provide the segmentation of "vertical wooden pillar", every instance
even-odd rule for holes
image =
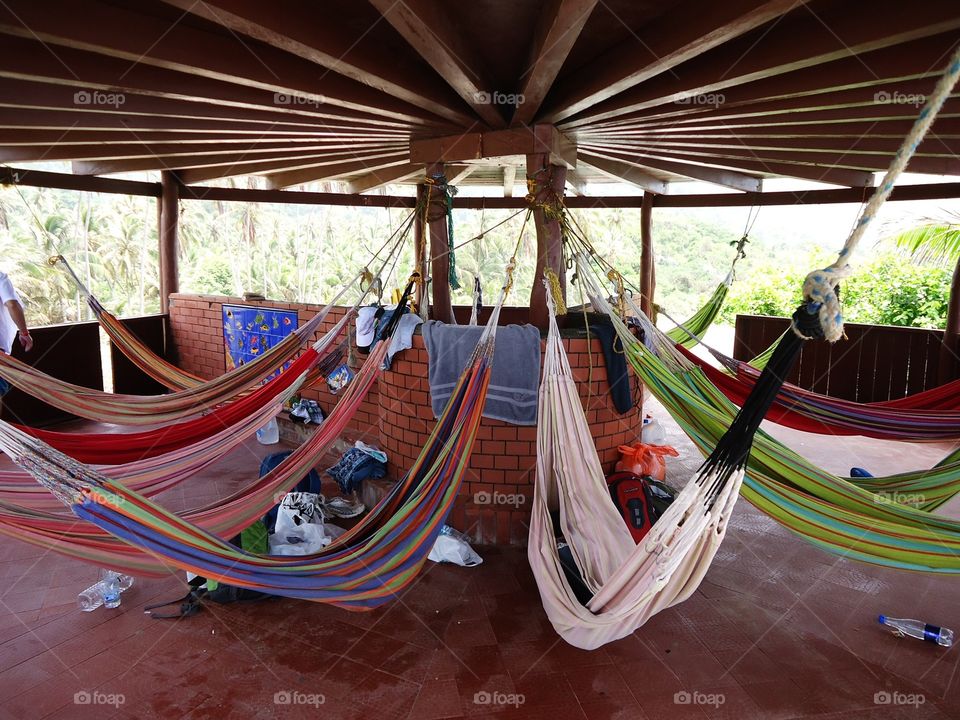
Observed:
[[[169,312],[169,295],[179,291],[178,260],[179,242],[178,238],[179,228],[179,180],[173,171],[161,171],[161,191],[158,236],[159,244],[159,291],[162,314]]]
[[[429,193],[429,204],[426,211],[429,230],[432,286],[432,318],[447,323],[452,323],[454,319],[449,278],[450,259],[449,254],[449,241],[446,199],[441,191],[427,187],[424,192]],[[444,174],[444,163],[433,163],[427,166],[427,176]]]
[[[641,308],[648,317],[653,318],[653,305],[655,277],[654,272],[654,257],[652,243],[652,224],[653,194],[645,191],[643,195],[641,207],[641,253],[640,274]]]
[[[417,187],[416,202],[417,212],[414,222],[414,270],[420,273],[421,279],[415,290],[416,294],[414,300],[418,311],[422,317],[425,299],[425,290],[428,273],[426,265],[424,214],[420,210],[425,197],[425,186],[420,183]]]
[[[546,302],[545,289],[542,282],[544,268],[550,268],[555,272],[560,280],[561,289],[565,299],[565,274],[563,264],[562,235],[559,221],[550,217],[538,206],[533,213],[537,239],[537,259],[530,299],[529,322],[543,330],[547,329],[549,322],[549,312]],[[563,198],[566,176],[566,167],[551,164],[549,154],[528,154],[526,160],[528,178],[532,178],[536,184],[535,200],[537,204],[554,202],[557,197]]]
[[[954,270],[948,303],[948,311],[945,329],[939,355],[937,383],[943,384],[957,378],[958,359],[957,354],[960,349],[960,261],[958,261]]]

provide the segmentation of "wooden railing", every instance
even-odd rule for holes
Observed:
[[[97,321],[85,322],[42,326],[30,329],[36,345],[31,353],[24,353],[18,342],[13,349],[13,356],[54,377],[88,388],[104,389],[103,364],[101,358],[101,335]],[[2,398],[0,417],[4,420],[32,426],[47,426],[73,419],[71,415],[49,405],[15,388]],[[115,392],[135,394],[158,394],[164,392],[164,388],[150,378],[121,354],[111,343],[112,384]],[[167,316],[162,314],[122,320],[155,353],[165,356],[167,345]]]
[[[938,374],[940,370],[943,331],[904,327],[866,325],[845,323],[847,338],[832,345],[820,340],[804,343],[799,360],[787,380],[802,387],[825,395],[863,402],[882,401],[901,397],[934,387],[939,384]],[[764,316],[737,315],[733,357],[739,360],[750,360],[769,346],[787,329],[789,321],[785,318]]]

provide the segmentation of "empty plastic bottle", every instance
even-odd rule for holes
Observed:
[[[120,594],[134,584],[133,576],[119,574],[114,571],[104,569],[98,582],[85,590],[78,595],[78,608],[86,613],[94,610],[102,605],[108,608],[117,608],[120,604]]]
[[[892,618],[880,614],[878,621],[882,624],[894,629],[895,633],[901,636],[907,636],[935,643],[944,647],[952,647],[954,635],[952,630],[925,623],[920,620]]]

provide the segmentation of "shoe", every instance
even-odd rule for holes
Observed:
[[[356,501],[351,502],[349,499],[342,497],[335,497],[326,502],[324,509],[332,515],[341,518],[354,518],[366,511],[366,507],[362,502]]]

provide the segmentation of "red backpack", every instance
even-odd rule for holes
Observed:
[[[634,540],[638,543],[644,538],[659,515],[658,509],[653,504],[647,480],[643,477],[627,471],[615,472],[607,477],[608,487],[614,504],[623,518]]]

